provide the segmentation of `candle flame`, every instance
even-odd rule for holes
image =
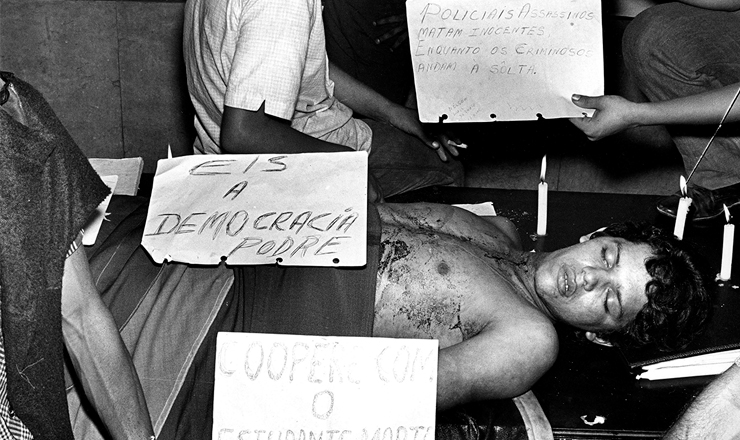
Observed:
[[[682,174],[680,177],[680,189],[683,197],[686,197],[687,193],[687,184],[686,180]]]
[[[729,210],[725,204],[723,204],[723,207],[727,223],[729,223],[731,218]]]
[[[542,160],[540,177],[540,181],[543,182],[545,181],[546,167],[546,155],[544,155]]]

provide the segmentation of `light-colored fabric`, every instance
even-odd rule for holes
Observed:
[[[528,440],[553,440],[553,435],[551,426],[534,393],[530,390],[520,396],[512,398],[517,407],[524,422],[527,432]]]
[[[186,5],[183,40],[183,47],[189,92],[195,109],[195,127],[198,135],[194,146],[196,151],[203,153],[219,153],[220,127],[224,106],[256,111],[263,105],[267,114],[290,121],[293,128],[316,138],[344,145],[356,150],[369,151],[373,134],[366,124],[352,117],[352,111],[333,97],[334,84],[329,78],[320,0],[287,0],[283,1],[251,0],[188,0]]]

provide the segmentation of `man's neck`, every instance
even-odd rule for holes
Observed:
[[[520,269],[520,276],[527,289],[531,295],[531,298],[526,298],[533,306],[552,320],[554,320],[554,316],[540,297],[537,291],[535,276],[537,270],[548,253],[546,252],[524,252],[523,258],[524,262]]]

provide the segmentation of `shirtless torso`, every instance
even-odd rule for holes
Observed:
[[[546,310],[534,293],[531,254],[522,251],[518,233],[512,223],[505,218],[493,217],[485,219],[451,206],[422,204],[404,205],[382,204],[377,206],[383,225],[381,244],[382,255],[378,272],[375,313],[374,336],[387,337],[430,338],[439,339],[440,347],[438,386],[438,409],[444,409],[465,401],[516,396],[526,391],[553,363],[557,354],[557,335]]]

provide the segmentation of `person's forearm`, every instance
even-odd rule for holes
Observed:
[[[107,429],[116,440],[133,439],[148,439],[153,435],[153,431],[144,396],[139,383],[138,376],[129,357],[123,354],[123,344],[111,343],[107,344],[102,342],[105,338],[112,342],[112,337],[104,338],[102,334],[113,332],[115,328],[106,327],[103,323],[89,322],[74,331],[75,337],[66,332],[65,340],[76,339],[76,341],[66,344],[76,371],[84,371],[80,378],[85,394],[92,403]],[[94,337],[83,338],[79,336],[79,332],[86,332]]]
[[[62,306],[63,321],[62,326],[65,343],[86,396],[90,400],[107,429],[115,440],[133,439],[146,440],[154,434],[144,395],[135,369],[128,352],[121,339],[112,317],[100,298],[91,279],[84,252],[79,250],[67,259],[63,281]]]
[[[731,368],[710,383],[691,404],[684,413],[666,435],[663,440],[718,439],[727,439],[740,437],[740,367],[734,364]]]
[[[724,11],[735,11],[740,10],[740,0],[679,0],[683,3],[694,6],[700,7],[706,9]]]
[[[225,152],[235,154],[284,154],[314,152],[331,152],[350,151],[349,147],[323,141],[312,137],[292,128],[289,123],[265,114],[264,106],[257,111],[251,111],[229,107],[225,108],[222,120],[220,146]]]
[[[225,153],[240,154],[292,154],[314,152],[344,152],[355,151],[349,147],[317,139],[292,128],[287,122],[265,114],[264,105],[257,111],[251,111],[229,107],[225,107],[221,129],[221,148]],[[368,183],[368,201],[377,202],[382,200],[382,193],[375,183],[374,179],[370,177]]]
[[[638,125],[674,125],[678,124],[701,125],[718,125],[738,90],[740,83],[733,85],[691,96],[664,101],[634,104],[634,111],[629,117]],[[740,98],[733,106],[725,121],[729,123],[740,121]]]
[[[335,85],[334,94],[336,98],[356,112],[373,119],[384,122],[392,122],[392,117],[388,111],[400,105],[393,102],[386,98],[382,95],[345,72],[330,62],[329,75]]]

